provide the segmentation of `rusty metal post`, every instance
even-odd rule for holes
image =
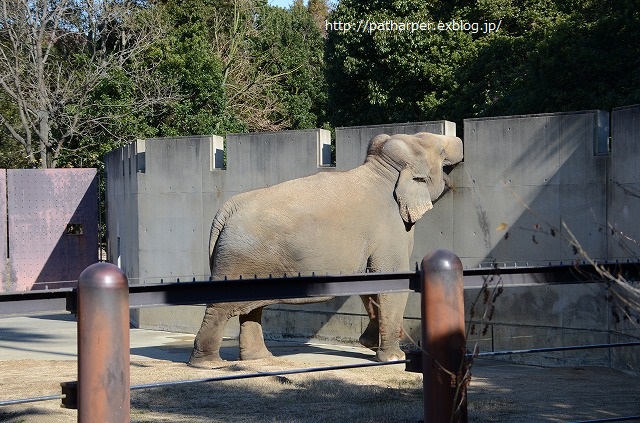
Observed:
[[[127,278],[117,266],[109,263],[96,263],[86,268],[79,277],[77,290],[78,334],[78,423],[105,422],[117,423],[130,421],[130,352],[129,329],[129,294]]]
[[[449,250],[436,250],[423,259],[421,268],[422,286],[422,354],[424,398],[424,423],[437,423],[450,422],[463,423],[467,421],[466,395],[466,386],[463,381],[466,370],[465,352],[464,290],[463,271],[460,259]]]

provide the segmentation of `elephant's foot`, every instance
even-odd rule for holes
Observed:
[[[189,359],[188,364],[194,366],[201,367],[206,366],[206,367],[220,364],[223,361],[218,352],[213,353],[211,352],[204,352],[194,349]]]
[[[272,353],[265,347],[263,348],[240,348],[240,360],[255,360],[273,357]]]
[[[404,352],[398,345],[395,345],[390,347],[382,348],[377,349],[375,360],[381,362],[385,362],[399,360],[405,360],[406,356]]]
[[[369,324],[359,339],[360,344],[375,351],[379,348],[379,328],[377,322],[374,320],[370,320]]]

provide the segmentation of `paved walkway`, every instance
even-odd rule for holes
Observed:
[[[10,317],[0,317],[0,360],[32,359],[37,360],[77,360],[77,325],[74,315],[68,314],[41,315]],[[193,346],[194,335],[132,328],[130,332],[131,361],[151,359],[179,362],[187,362]],[[366,348],[354,346],[293,342],[266,342],[274,356],[285,356],[292,361],[311,362],[314,355],[329,354],[323,359],[325,363],[327,358],[336,365],[370,362],[374,354]],[[237,360],[238,348],[236,340],[224,341],[221,351],[222,358],[226,360]]]

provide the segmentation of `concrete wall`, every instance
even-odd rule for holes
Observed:
[[[638,223],[640,210],[640,106],[615,108],[612,113],[612,165],[609,172],[608,219],[609,226],[606,233],[611,234],[608,245],[609,257],[615,258],[640,257],[640,227]],[[612,316],[610,325],[612,342],[632,342],[640,339],[640,323],[638,313],[630,319],[625,319],[621,312],[617,314],[621,317]],[[637,348],[620,348],[612,351],[611,358],[613,366],[622,370],[640,373],[640,354]],[[636,283],[636,289],[640,286]]]
[[[601,260],[637,260],[640,251],[635,244],[639,229],[637,222],[640,174],[637,164],[640,157],[638,145],[640,106],[614,109],[609,132],[609,114],[599,111],[465,120],[465,164],[454,171],[460,187],[453,195],[455,209],[462,211],[455,214],[453,248],[468,268],[496,262],[501,266],[570,262],[583,258],[570,245],[576,240],[590,258]],[[601,283],[546,285],[533,282],[519,283],[516,276],[502,275],[488,285],[494,286],[498,278],[505,288],[494,304],[484,305],[477,289],[465,290],[467,309],[475,305],[475,320],[486,310],[493,316],[486,325],[476,324],[476,333],[468,338],[470,346],[477,344],[482,351],[609,343],[637,340],[640,333],[636,323],[623,319],[618,321],[611,311],[618,306],[608,300],[607,286]],[[633,372],[640,372],[640,358],[635,348],[622,348],[509,356],[502,358],[517,362],[547,365],[606,365]],[[609,141],[612,153],[607,154]]]
[[[208,239],[211,222],[216,212],[225,200],[237,193],[271,185],[284,180],[310,175],[322,168],[321,155],[330,145],[330,132],[322,130],[311,130],[260,134],[231,134],[227,136],[227,167],[223,167],[224,143],[222,137],[210,136],[139,140],[106,156],[108,212],[107,223],[109,229],[108,252],[109,261],[119,264],[131,278],[140,282],[155,282],[162,278],[201,278],[209,275],[208,260]]]
[[[429,132],[455,135],[455,126],[448,121],[351,128],[338,128],[336,132],[336,154],[339,166],[330,166],[330,132],[323,130],[310,130],[226,135],[226,167],[223,168],[223,138],[213,136],[139,140],[106,156],[108,211],[107,224],[109,229],[108,260],[119,264],[133,283],[158,282],[161,278],[202,279],[208,277],[208,240],[211,221],[222,203],[235,194],[324,171],[347,170],[363,163],[369,139],[375,134]],[[135,324],[150,328],[195,331],[202,320],[203,307],[162,308],[141,309],[131,314]],[[321,333],[329,334],[338,329],[324,324],[328,316],[337,312],[356,322],[354,332],[359,330],[364,319],[364,310],[358,299],[342,298],[317,307],[307,306],[309,329],[299,333],[314,334]],[[285,308],[273,307],[265,316],[265,329],[267,336],[280,337],[280,327],[294,327],[295,316]],[[237,335],[237,324],[229,324],[226,335]],[[339,337],[354,337],[350,334]]]
[[[607,204],[606,200],[608,155],[599,155],[594,147],[607,143],[609,118],[608,113],[600,111],[581,112],[466,120],[464,124],[465,165],[455,170],[455,180],[458,186],[453,196],[453,219],[455,228],[452,247],[468,267],[494,262],[515,263],[519,262],[540,263],[572,260],[576,257],[567,241],[569,235],[561,223],[565,222],[592,258],[607,258],[607,237],[599,230],[606,222]]]
[[[456,188],[443,196],[417,224],[413,263],[437,247],[455,250],[466,267],[532,265],[567,263],[578,258],[570,242],[574,237],[593,259],[636,257],[634,252],[623,250],[609,235],[608,222],[637,239],[636,211],[640,180],[638,173],[638,106],[613,110],[611,117],[607,112],[595,111],[472,119],[464,121],[465,160],[449,174]],[[456,134],[451,122],[429,122],[336,129],[336,168],[326,168],[330,133],[319,130],[227,135],[227,169],[220,169],[223,140],[217,137],[197,137],[140,141],[107,156],[108,184],[117,186],[109,212],[110,244],[110,260],[118,260],[129,275],[151,282],[165,276],[201,278],[209,274],[206,262],[209,225],[218,207],[233,194],[321,171],[347,170],[362,163],[369,139],[378,134],[428,132]],[[552,344],[563,345],[613,340],[610,307],[599,285],[544,285],[528,279],[523,283],[513,279],[496,303],[496,313],[479,344],[508,349]],[[264,314],[265,332],[268,337],[317,337],[355,341],[367,323],[358,298],[339,298],[327,303],[304,306],[272,306]],[[141,311],[135,318],[141,326],[196,331],[203,315],[200,306]],[[410,337],[419,337],[419,295],[411,295],[404,322]],[[543,361],[551,364],[559,358],[579,358],[581,353],[545,357]],[[587,362],[602,364],[605,356],[596,352]],[[627,337],[638,333],[626,327],[616,331]],[[120,237],[120,254],[114,254],[115,238]],[[471,304],[476,292],[469,288],[467,303]],[[227,335],[234,335],[238,329],[231,326]]]

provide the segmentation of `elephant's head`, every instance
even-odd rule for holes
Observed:
[[[463,157],[463,145],[461,139],[457,137],[427,133],[418,133],[414,135],[396,135],[390,136],[385,134],[374,137],[369,144],[366,162],[377,162],[388,168],[392,168],[399,173],[396,183],[394,194],[399,207],[400,214],[407,225],[412,225],[426,212],[433,207],[433,203],[443,192],[448,184],[448,179],[443,170],[443,166],[453,165],[461,161]]]

